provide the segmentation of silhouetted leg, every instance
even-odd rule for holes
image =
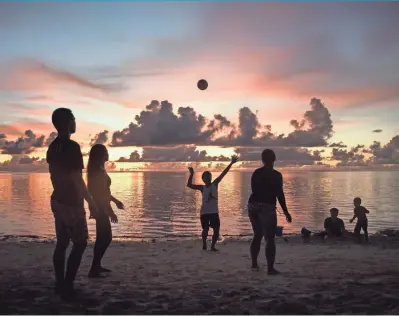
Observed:
[[[361,242],[361,238],[360,234],[361,228],[362,227],[360,222],[358,221],[355,226],[354,233],[355,235],[358,240],[358,242]]]
[[[65,279],[65,283],[68,287],[73,285],[76,275],[80,265],[83,254],[87,246],[87,242],[85,241],[86,242],[75,243],[74,242],[73,247],[68,259]]]
[[[277,271],[274,268],[275,259],[276,255],[276,250],[275,239],[274,235],[272,238],[271,236],[266,238],[266,247],[265,252],[267,261],[268,269],[268,273],[271,274],[276,274]]]
[[[202,234],[203,250],[206,250],[207,248],[207,239],[209,231],[209,227],[210,225],[208,216],[205,214],[200,217],[202,229]]]
[[[70,238],[68,229],[66,225],[62,216],[57,215],[58,213],[54,212],[55,228],[56,235],[57,241],[55,249],[53,255],[53,263],[55,275],[56,282],[55,289],[56,293],[60,293],[64,284],[65,274],[65,261],[66,251],[68,247]],[[54,206],[54,203],[52,203],[52,208],[56,210],[57,205]]]
[[[111,225],[108,217],[100,218],[96,220],[96,241],[94,246],[94,250],[92,266],[89,275],[90,277],[94,277],[99,276],[101,272],[110,271],[110,270],[101,268],[101,261],[106,251],[112,240],[112,234]]]
[[[366,222],[364,225],[363,223],[363,229],[365,237],[365,241],[368,242],[369,238],[368,240],[368,226]]]
[[[258,267],[258,261],[257,261],[260,251],[262,236],[262,234],[260,234],[254,233],[253,239],[252,239],[250,247],[251,256],[252,262],[252,266],[250,266],[254,269],[257,269]]]
[[[217,249],[215,247],[216,244],[219,238],[220,226],[220,221],[219,214],[210,214],[212,215],[210,224],[213,229],[213,233],[211,246],[211,250],[213,251],[217,251]]]
[[[88,235],[87,224],[85,214],[83,209],[81,212],[77,213],[73,223],[69,226],[70,234],[73,244],[73,246],[67,262],[67,266],[65,278],[64,295],[65,298],[68,298],[74,295],[73,284],[78,270],[81,262],[82,256],[87,246]]]
[[[56,293],[60,291],[64,283],[65,273],[65,258],[66,252],[69,242],[60,240],[59,242],[58,240],[53,254],[53,264],[55,273],[56,283],[56,289],[55,287]]]
[[[275,233],[277,225],[277,216],[275,211],[270,211],[266,210],[260,213],[260,217],[265,238],[266,243],[265,252],[268,268],[268,274],[278,274],[278,271],[274,267],[275,260],[276,254]]]
[[[96,239],[96,243],[94,249],[94,253],[93,266],[96,267],[101,268],[101,261],[106,251],[112,240],[112,238],[109,234],[108,236],[102,236],[98,243]]]
[[[260,250],[263,233],[262,228],[259,217],[255,211],[251,211],[250,213],[249,211],[249,216],[251,223],[254,235],[252,241],[251,240],[250,250],[252,262],[252,268],[257,270],[258,266],[258,257]]]

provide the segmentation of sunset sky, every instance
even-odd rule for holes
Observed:
[[[154,2],[149,3],[0,3],[0,10],[0,151],[0,163],[24,155],[43,158],[52,131],[51,114],[56,107],[71,107],[77,120],[77,133],[72,137],[81,144],[82,152],[87,152],[91,143],[100,142],[108,145],[112,161],[123,157],[130,161],[207,161],[218,155],[230,156],[235,150],[245,160],[258,160],[261,149],[274,147],[283,165],[329,165],[352,166],[399,165],[399,3],[242,3]],[[201,77],[209,81],[209,88],[205,91],[198,90],[196,83]]]

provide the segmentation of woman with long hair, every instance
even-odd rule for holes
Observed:
[[[102,272],[111,272],[111,270],[103,268],[101,265],[101,261],[106,251],[112,240],[112,233],[110,221],[114,223],[118,222],[117,217],[112,208],[110,202],[114,202],[119,209],[124,209],[124,204],[112,196],[110,188],[111,184],[111,180],[105,169],[105,163],[109,158],[108,152],[105,146],[100,144],[95,144],[90,151],[87,170],[88,180],[88,189],[97,207],[97,212],[90,215],[96,219],[96,239],[94,247],[94,255],[92,265],[89,273],[89,277],[100,277]]]

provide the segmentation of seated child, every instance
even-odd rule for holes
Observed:
[[[325,231],[324,236],[335,237],[341,237],[343,236],[345,231],[345,227],[344,223],[342,219],[338,218],[339,211],[337,208],[333,208],[329,211],[331,216],[325,219],[324,225]]]

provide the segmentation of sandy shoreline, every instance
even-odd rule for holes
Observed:
[[[225,240],[219,245],[220,253],[200,250],[200,240],[149,242],[113,242],[104,259],[103,265],[115,271],[106,278],[94,280],[86,278],[92,256],[92,244],[86,251],[77,279],[77,288],[81,290],[81,297],[72,303],[62,302],[53,292],[53,276],[51,258],[54,245],[50,243],[26,242],[0,242],[0,313],[5,314],[208,314],[301,314],[305,313],[328,314],[334,313],[345,314],[359,313],[384,314],[399,314],[399,243],[388,238],[380,239],[375,237],[370,245],[357,245],[349,241],[338,243],[320,242],[302,243],[299,238],[291,238],[288,243],[278,240],[277,268],[283,273],[279,276],[268,276],[265,272],[265,259],[262,251],[260,259],[261,272],[250,271],[249,240]]]

